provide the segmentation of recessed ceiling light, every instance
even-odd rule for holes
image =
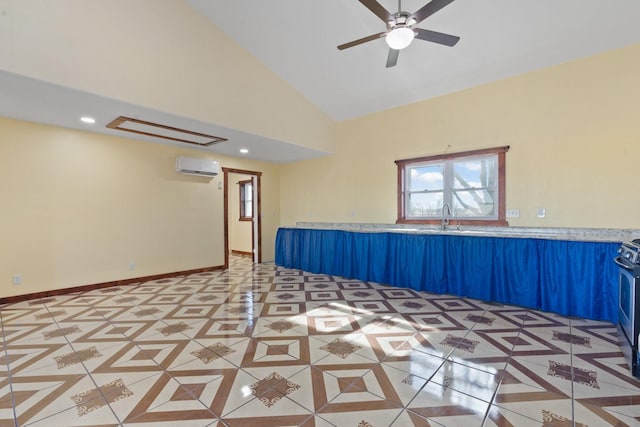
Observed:
[[[86,116],[82,116],[80,120],[85,123],[89,124],[93,124],[95,123],[95,119],[92,117]]]
[[[243,148],[239,150],[241,154],[246,154],[250,151],[248,149],[244,148]]]

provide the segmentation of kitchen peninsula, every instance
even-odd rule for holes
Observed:
[[[409,288],[419,291],[468,297],[488,301],[515,305],[572,316],[616,322],[618,298],[617,271],[613,259],[621,242],[640,236],[640,232],[631,230],[503,227],[468,227],[459,230],[454,227],[445,230],[428,226],[375,224],[325,223],[298,222],[295,227],[279,228],[276,239],[276,264],[284,267]]]

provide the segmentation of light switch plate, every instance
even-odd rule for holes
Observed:
[[[520,213],[519,209],[508,209],[507,208],[506,213],[507,218],[515,218],[520,217]]]

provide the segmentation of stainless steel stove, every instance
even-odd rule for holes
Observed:
[[[632,375],[640,379],[640,353],[639,349],[640,341],[640,239],[636,239],[630,242],[623,242],[618,251],[618,255],[615,259],[619,273],[619,293],[618,330],[622,349],[630,366]]]
[[[623,242],[618,250],[618,258],[627,266],[640,265],[640,239],[636,239],[629,242]]]

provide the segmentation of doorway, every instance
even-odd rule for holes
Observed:
[[[229,266],[229,256],[232,251],[230,244],[231,221],[235,227],[237,221],[244,223],[243,227],[250,227],[249,231],[251,243],[250,250],[241,252],[247,252],[246,255],[250,255],[253,263],[262,263],[261,238],[261,172],[230,168],[223,167],[224,197],[224,225],[225,267]],[[251,190],[242,194],[240,192],[242,188]],[[240,175],[243,180],[237,180],[232,177]],[[231,207],[232,200],[234,204],[237,202],[238,206]],[[231,214],[232,211],[242,213]],[[241,181],[244,184],[240,186]]]

